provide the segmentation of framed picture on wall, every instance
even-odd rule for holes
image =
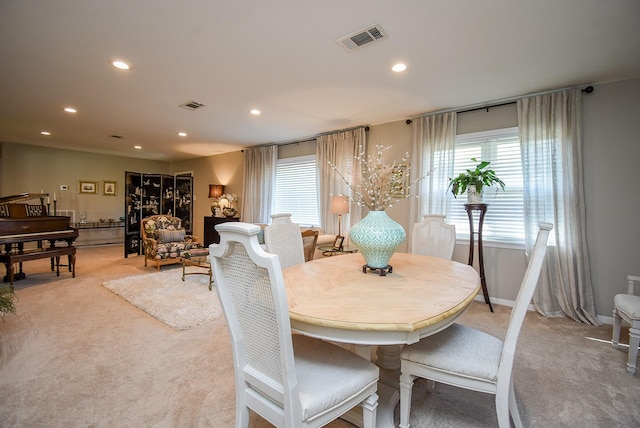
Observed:
[[[392,175],[391,180],[392,186],[391,191],[391,195],[395,197],[407,197],[409,190],[409,179],[410,179],[408,171],[407,164],[397,164],[391,173]]]
[[[79,193],[84,194],[97,194],[97,182],[93,181],[88,181],[80,180],[79,183]]]
[[[103,184],[103,195],[110,196],[116,196],[117,194],[117,182],[113,181],[104,181]]]

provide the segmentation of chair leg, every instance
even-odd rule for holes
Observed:
[[[615,349],[619,349],[619,342],[621,327],[621,318],[618,314],[616,308],[614,308],[613,312],[613,316],[612,339],[612,345]]]
[[[249,426],[250,415],[249,408],[245,406],[240,405],[236,407],[236,421],[235,428],[248,428]]]
[[[521,420],[518,408],[517,403],[515,392],[513,384],[513,378],[511,381],[509,392],[509,411],[515,427],[519,428],[523,426]]]
[[[634,374],[636,370],[636,366],[638,353],[638,348],[640,344],[640,322],[634,321],[633,325],[629,331],[630,340],[629,341],[629,346],[627,368],[627,372]]]
[[[510,399],[510,393],[511,389],[510,387],[501,393],[499,388],[498,392],[495,398],[497,419],[499,428],[509,428],[511,427],[509,411]]]
[[[378,395],[375,393],[366,398],[361,404],[363,411],[363,428],[375,428],[377,423],[377,415],[378,399]]]
[[[400,377],[400,421],[399,428],[409,428],[410,411],[412,395],[412,390],[414,382],[415,376],[408,373],[402,373]]]

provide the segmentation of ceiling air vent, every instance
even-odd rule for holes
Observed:
[[[341,38],[336,41],[348,51],[354,50],[367,44],[385,39],[389,37],[380,24],[375,24],[373,25]]]
[[[184,108],[188,110],[194,111],[195,110],[205,106],[204,104],[194,101],[189,101],[185,103],[179,106],[179,107]]]

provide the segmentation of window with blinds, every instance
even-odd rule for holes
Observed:
[[[517,127],[466,134],[461,134],[456,137],[454,171],[459,172],[473,168],[478,164],[470,158],[491,162],[489,168],[495,170],[497,176],[505,182],[505,191],[494,187],[484,189],[484,201],[488,206],[483,227],[483,241],[524,245],[523,192],[523,179],[520,144]],[[451,207],[451,212],[447,216],[447,220],[456,226],[456,231],[460,239],[469,238],[469,220],[463,205],[468,201],[466,195],[460,195],[454,198]],[[477,212],[475,218],[477,227]]]
[[[319,225],[317,181],[316,155],[305,156],[281,159],[277,160],[275,184],[275,193],[273,213],[291,213],[293,222],[302,225]]]

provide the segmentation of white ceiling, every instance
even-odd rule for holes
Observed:
[[[347,0],[302,1],[200,0],[0,0],[0,142],[12,142],[170,161],[218,154],[260,144],[301,140],[322,133],[356,126],[386,123],[434,111],[575,85],[593,84],[640,77],[640,1],[636,0],[448,0],[383,1]],[[372,24],[381,24],[389,38],[347,53],[335,40]],[[109,64],[116,58],[132,63],[129,72],[118,71]],[[192,100],[207,105],[194,112],[177,106]],[[403,74],[393,73],[389,68],[399,60],[409,67]],[[62,111],[68,104],[79,110],[74,116]],[[253,107],[263,111],[259,118],[248,114]],[[53,134],[47,138],[39,134],[44,128]],[[178,130],[188,132],[186,139],[177,136]]]

